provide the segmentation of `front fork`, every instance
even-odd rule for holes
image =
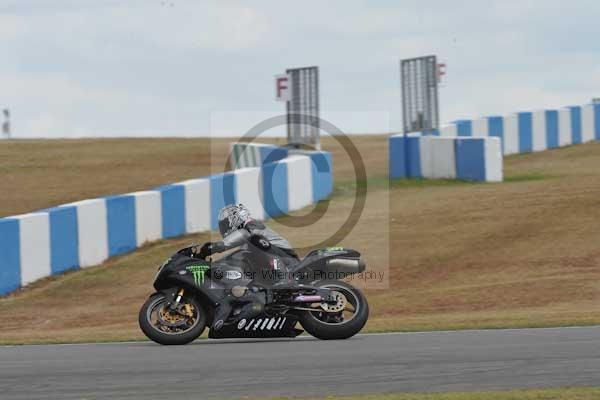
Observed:
[[[167,297],[169,309],[172,311],[177,311],[179,307],[181,300],[183,297],[185,292],[183,288],[181,288],[177,290],[172,290],[167,293],[168,299]]]
[[[182,298],[184,294],[184,289],[182,288],[178,290],[177,295],[175,299],[175,303],[178,305]]]

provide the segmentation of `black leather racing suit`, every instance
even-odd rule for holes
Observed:
[[[262,222],[251,219],[245,222],[244,228],[248,230],[251,235],[259,235],[265,238],[271,245],[271,252],[275,255],[282,259],[282,261],[288,265],[291,265],[300,259],[288,241],[276,232],[262,223]]]
[[[229,317],[233,309],[234,303],[246,303],[241,307],[241,311],[236,316],[233,323],[244,318],[252,318],[263,312],[265,304],[264,296],[257,293],[249,289],[243,297],[239,298],[234,298],[230,296],[226,296],[215,312],[215,317],[213,323],[213,329],[218,330],[224,325],[224,321]],[[269,242],[270,248],[266,251],[275,256],[288,267],[298,262],[299,258],[297,254],[288,241],[276,232],[259,221],[249,219],[244,224],[243,229],[247,229],[251,235],[260,235]],[[216,253],[230,250],[221,242],[212,244],[210,251]]]

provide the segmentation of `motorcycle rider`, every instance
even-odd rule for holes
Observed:
[[[285,259],[286,263],[290,264],[298,260],[298,256],[288,241],[276,232],[259,221],[252,218],[250,212],[242,203],[236,205],[232,204],[224,206],[218,214],[219,230],[223,239],[238,229],[246,229],[252,235],[260,235],[268,241],[274,254]],[[209,243],[204,250],[214,254],[228,250],[222,241]]]
[[[259,221],[252,218],[249,210],[242,204],[230,204],[222,208],[218,214],[219,230],[223,239],[232,233],[240,229],[245,229],[252,235],[267,243],[261,242],[259,246],[272,255],[272,268],[277,269],[277,263],[281,262],[288,266],[298,262],[298,256],[288,241],[276,232]],[[264,294],[248,289],[242,297],[227,296],[216,311],[212,328],[219,330],[231,313],[235,303],[245,303],[238,311],[234,322],[244,318],[248,319],[256,316],[264,310],[265,303]],[[202,257],[230,250],[223,241],[206,243],[199,251]]]

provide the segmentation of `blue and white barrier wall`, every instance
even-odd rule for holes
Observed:
[[[492,137],[452,137],[424,136],[417,133],[406,135],[401,134],[390,136],[389,141],[389,170],[391,179],[414,178],[447,179],[457,179],[473,181],[500,182],[503,178],[503,166],[500,139]]]
[[[329,196],[333,190],[332,163],[331,153],[325,152],[308,152],[302,155],[294,155],[259,167],[238,169],[220,174],[163,186],[153,190],[80,201],[45,210],[17,216],[0,218],[0,295],[6,294],[41,278],[71,270],[100,264],[108,258],[132,251],[147,242],[215,229],[218,225],[217,215],[222,205],[243,202],[257,219],[266,219],[308,206]]]
[[[269,163],[281,160],[288,156],[288,149],[274,145],[255,143],[236,142],[230,144],[230,165],[232,169],[252,167],[258,167],[266,163]]]
[[[600,104],[588,104],[581,106],[572,106],[556,109],[514,113],[506,116],[491,116],[470,120],[459,120],[431,132],[426,137],[436,137],[454,140],[461,138],[498,138],[501,146],[501,154],[508,155],[542,151],[560,147],[600,140]],[[391,136],[389,142],[390,162],[389,166],[390,178],[395,179],[406,177],[438,178],[443,177],[465,179],[465,176],[478,177],[470,180],[496,181],[502,177],[502,166],[501,161],[499,169],[495,151],[495,144],[486,142],[482,145],[469,142],[455,142],[454,146],[455,168],[448,168],[452,163],[448,150],[443,148],[452,146],[435,141],[432,146],[426,141],[431,139],[409,139],[419,137],[420,133],[409,134],[407,140],[399,139],[402,135]],[[472,160],[458,158],[469,154],[473,150],[477,156]],[[482,167],[475,173],[473,169],[478,165]],[[417,147],[421,157],[415,157]],[[465,173],[466,164],[471,172]],[[480,154],[485,155],[482,162]],[[471,150],[464,151],[465,147]]]
[[[600,104],[589,104],[581,106],[572,106],[556,109],[521,112],[514,113],[506,116],[492,116],[469,120],[459,120],[432,133],[444,137],[499,137],[502,142],[503,154],[508,155],[541,151],[549,149],[588,142],[594,140],[600,140]]]

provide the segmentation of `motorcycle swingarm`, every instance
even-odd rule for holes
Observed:
[[[275,289],[275,291],[281,291],[300,292],[307,291],[314,292],[309,296],[320,296],[323,302],[325,302],[334,304],[338,301],[331,295],[331,290],[312,286],[304,285],[300,287],[293,287],[282,289]]]

